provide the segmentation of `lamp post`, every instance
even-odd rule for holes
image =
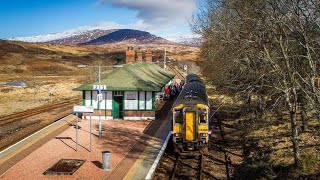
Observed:
[[[164,55],[164,70],[166,70],[166,50],[165,48]]]
[[[161,66],[163,63],[163,69],[165,70],[167,66],[168,63],[169,65],[170,61],[163,60],[165,61],[159,60],[161,61],[157,60],[158,61],[154,62],[151,63],[158,64],[159,67],[161,63]]]
[[[99,138],[103,137],[102,136],[102,129],[101,114],[101,106],[100,102],[102,99],[103,98],[99,96],[102,96],[101,91],[101,85],[100,81],[101,77],[101,66],[98,66],[99,76],[98,74],[99,79],[98,77],[99,81],[98,88],[99,95],[97,96],[100,97],[96,99],[98,99],[98,103],[99,117]]]
[[[123,67],[122,65],[106,66],[102,66],[98,65],[100,66],[90,65],[77,65],[78,68],[84,68],[91,67],[98,68],[98,93],[97,98],[98,102],[99,118],[99,138],[103,137],[102,136],[102,130],[101,113],[101,106],[100,101],[102,101],[101,86],[101,67],[109,67],[118,68]],[[105,89],[107,93],[107,88],[105,88]],[[106,94],[106,96],[105,99],[107,96]]]

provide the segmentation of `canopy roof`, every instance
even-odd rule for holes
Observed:
[[[109,73],[104,79],[101,79],[101,85],[106,85],[108,91],[161,91],[162,89],[175,75],[169,72],[165,71],[157,65],[152,63],[138,63],[134,64],[130,63],[129,64],[125,64],[122,68],[118,68]],[[72,90],[77,90],[81,91],[86,90],[93,90],[93,85],[98,85],[98,81],[90,84],[83,85]]]

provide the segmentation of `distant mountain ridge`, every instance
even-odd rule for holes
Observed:
[[[59,39],[51,41],[48,41],[51,43],[67,45],[74,45],[83,44],[87,42],[91,41],[102,36],[106,35],[115,31],[117,31],[117,29],[103,30],[97,29],[95,30],[87,31],[81,34],[72,36],[70,37]]]
[[[201,38],[197,38],[198,37],[194,38],[181,38],[174,42],[176,42],[180,44],[186,45],[194,47],[200,47],[202,43],[202,39]]]
[[[114,31],[108,34],[107,34],[82,44],[89,45],[98,45],[111,43],[120,42],[128,42],[128,41],[132,43],[173,43],[163,38],[155,36],[155,35],[149,33],[149,32],[137,30],[127,29],[119,29],[121,30]]]
[[[60,33],[56,33],[52,34],[26,37],[11,38],[7,40],[11,40],[29,42],[47,42],[56,44],[71,45],[100,45],[118,42],[126,42],[142,44],[149,43],[156,43],[175,44],[175,42],[170,41],[166,39],[162,38],[145,31],[130,29],[113,29],[107,30],[96,29],[92,30],[67,31]]]
[[[48,34],[44,35],[30,36],[26,37],[22,37],[8,38],[7,40],[19,41],[26,42],[48,42],[57,40],[71,37],[84,34],[89,32],[92,30],[79,30],[73,29],[75,30],[71,30],[62,32]]]

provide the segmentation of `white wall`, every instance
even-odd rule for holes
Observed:
[[[139,108],[140,110],[144,110],[145,108],[145,91],[139,91]]]
[[[102,99],[101,104],[101,108],[102,110],[107,109],[111,110],[112,108],[112,92],[108,91],[106,94],[106,91],[102,91],[103,98]],[[106,96],[107,93],[107,98]]]
[[[127,110],[138,110],[138,91],[125,91],[124,96],[124,109]]]
[[[94,109],[98,109],[98,106],[97,101],[98,103],[97,98],[97,91],[92,91],[92,107],[93,105]]]
[[[104,109],[112,110],[112,91],[108,91],[107,94],[107,99],[106,96],[106,91],[102,91],[102,94],[103,98],[101,102],[100,103],[102,111]],[[92,91],[92,106],[95,108],[93,109],[98,109],[97,92],[98,91]],[[85,106],[91,106],[91,91],[85,91]]]
[[[152,92],[147,92],[146,95],[146,108],[147,110],[151,110],[152,108]]]
[[[91,106],[91,91],[85,91],[85,106]]]
[[[106,92],[104,91],[100,92],[102,93],[102,101],[100,102],[101,108],[102,110],[107,108],[105,108],[106,106]]]
[[[112,94],[113,92],[112,91],[108,91],[107,93],[107,97],[106,102],[107,109],[112,110]]]
[[[127,110],[139,110],[137,109],[144,110],[152,110],[152,92],[139,91],[125,91],[124,94],[124,109]],[[112,110],[112,91],[108,91],[106,94],[106,92],[102,92],[103,98],[101,102],[101,109],[105,109]],[[97,92],[98,91],[92,91],[92,105],[94,109],[98,109]],[[91,106],[91,91],[85,91],[85,105],[87,106]],[[139,100],[138,97],[138,92],[139,94]]]

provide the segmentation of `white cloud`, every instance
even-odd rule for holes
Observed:
[[[153,28],[153,27],[145,23],[141,20],[137,21],[138,22],[127,24],[121,24],[114,22],[111,21],[101,22],[95,24],[84,26],[77,28],[69,30],[67,31],[82,31],[99,29],[103,30],[116,29],[133,29],[151,31],[155,30]]]
[[[83,26],[75,29],[78,30],[89,30],[100,29],[105,30],[114,29],[118,29],[122,28],[122,25],[115,22],[108,21],[106,22],[100,22],[92,25],[84,26]]]
[[[100,22],[92,25],[84,26],[59,33],[29,37],[24,37],[19,39],[39,42],[39,39],[44,41],[52,40],[58,37],[63,38],[72,36],[87,30],[102,29],[108,30],[109,29],[135,29],[140,30],[147,31],[154,34],[159,36],[166,37],[172,40],[177,39],[177,37],[186,36],[191,36],[191,33],[188,27],[188,20],[191,16],[196,7],[195,0],[97,0],[99,4],[106,4],[111,5],[116,8],[126,8],[135,11],[138,21],[128,24],[120,24],[116,22],[109,21],[105,22]]]
[[[128,24],[121,24],[114,22],[110,21],[104,22],[100,22],[92,25],[84,26],[77,28],[69,30],[66,32],[82,31],[98,29],[106,30],[113,29],[134,29],[138,30],[147,31],[151,33],[156,33],[157,35],[160,31],[161,33],[170,31],[170,32],[176,29],[176,27],[174,26],[156,26],[149,24],[146,23],[142,20],[138,20],[138,21]]]
[[[115,7],[127,8],[133,10],[137,12],[137,17],[145,23],[151,25],[173,24],[177,23],[179,24],[183,23],[187,23],[187,19],[191,16],[196,7],[195,0],[100,0],[100,3],[113,5]]]
[[[151,33],[161,36],[168,36],[166,35],[178,32],[183,32],[180,34],[191,34],[190,30],[188,26],[188,19],[190,19],[193,13],[196,8],[196,0],[99,0],[99,3],[103,5],[104,4],[111,5],[116,8],[126,8],[132,10],[136,12],[136,16],[139,20],[133,24],[120,25],[121,28],[126,28],[142,30],[148,31]],[[168,39],[177,39],[172,37]],[[177,35],[176,37],[181,35]]]

